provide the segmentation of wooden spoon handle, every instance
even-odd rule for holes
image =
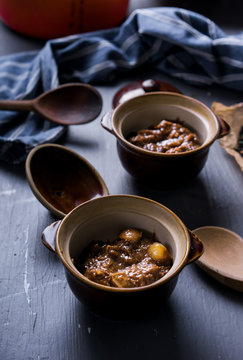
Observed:
[[[0,100],[0,110],[5,110],[22,111],[32,111],[33,109],[33,100]]]

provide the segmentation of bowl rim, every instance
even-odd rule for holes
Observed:
[[[175,218],[177,222],[181,227],[183,231],[186,241],[186,249],[179,264],[173,271],[169,270],[170,274],[168,277],[163,277],[156,281],[148,285],[139,287],[129,288],[119,288],[108,286],[103,285],[90,280],[80,272],[74,267],[70,266],[69,261],[65,257],[61,248],[60,241],[60,236],[62,229],[66,222],[78,209],[86,204],[91,201],[94,202],[101,201],[102,197],[91,200],[79,205],[66,215],[59,226],[57,232],[55,241],[56,247],[56,251],[60,259],[67,270],[78,280],[89,286],[98,290],[102,290],[107,292],[118,293],[131,293],[135,292],[146,291],[150,289],[155,288],[173,279],[177,275],[178,275],[187,263],[187,259],[189,254],[191,241],[189,233],[187,228],[180,218],[171,210],[165,206],[153,200],[141,196],[133,195],[109,195],[104,198],[117,198],[126,197],[142,200],[144,200],[161,207],[168,212]]]
[[[26,176],[29,183],[31,189],[36,198],[40,201],[42,205],[46,208],[53,214],[59,218],[64,218],[67,214],[59,210],[49,202],[46,199],[38,189],[33,178],[31,170],[31,162],[35,154],[40,150],[44,148],[55,148],[69,153],[74,156],[87,165],[87,166],[95,176],[98,180],[103,190],[105,196],[109,195],[108,189],[102,177],[101,176],[91,163],[89,163],[86,159],[76,152],[65,146],[59,144],[51,143],[47,143],[38,145],[31,150],[28,155],[26,159],[25,166]]]
[[[116,136],[125,146],[134,151],[143,155],[155,157],[169,158],[184,157],[192,155],[202,151],[206,149],[216,140],[218,136],[220,131],[220,127],[216,116],[213,112],[207,105],[200,101],[189,96],[182,94],[170,92],[162,91],[161,92],[157,91],[158,92],[153,92],[142,94],[130,99],[125,102],[118,105],[114,110],[112,117],[112,125],[113,131]],[[211,114],[215,121],[216,126],[217,130],[211,140],[204,143],[195,149],[179,153],[162,153],[144,149],[132,144],[123,136],[121,134],[114,125],[114,120],[121,108],[125,107],[128,103],[136,101],[136,99],[144,97],[148,97],[152,96],[168,96],[176,98],[181,98],[192,102],[199,105]]]

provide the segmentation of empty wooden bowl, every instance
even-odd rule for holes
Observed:
[[[87,201],[97,197],[108,195],[108,190],[102,178],[93,166],[86,160],[78,154],[64,146],[53,144],[45,144],[38,146],[31,151],[28,156],[26,162],[26,175],[31,188],[34,194],[41,203],[55,215],[60,218],[64,217],[68,213],[77,206]]]

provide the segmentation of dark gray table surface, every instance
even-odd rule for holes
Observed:
[[[30,190],[25,175],[24,166],[13,167],[0,163],[0,317],[1,321],[0,346],[0,359],[5,360],[90,359],[143,359],[156,358],[163,359],[240,360],[243,356],[243,295],[223,286],[208,276],[194,264],[186,267],[180,275],[177,286],[167,303],[161,305],[154,314],[140,319],[116,320],[100,317],[92,313],[75,299],[66,282],[63,268],[59,260],[42,245],[40,238],[42,230],[54,220],[51,214],[39,203]],[[115,138],[100,126],[100,116],[96,121],[82,126],[70,127],[64,144],[79,153],[95,166],[105,181],[111,194],[135,194],[148,197],[158,201],[172,209],[190,229],[205,225],[223,226],[243,236],[242,211],[243,200],[242,173],[233,159],[222,149],[217,141],[212,146],[207,164],[199,176],[191,182],[179,188],[169,189],[153,189],[140,184],[131,177],[121,166],[116,150]],[[142,76],[152,77],[171,82],[187,95],[195,97],[210,106],[213,100],[229,105],[242,101],[242,94],[215,86],[208,88],[195,88],[161,74],[153,74],[152,70]],[[0,23],[0,55],[31,49],[39,49],[44,42],[27,38],[11,31]],[[132,79],[124,79],[113,87],[97,87],[103,98],[103,114],[111,108],[111,99],[116,90]]]

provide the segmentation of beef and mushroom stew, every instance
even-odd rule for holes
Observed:
[[[166,247],[159,242],[154,241],[153,237],[151,238],[144,236],[142,231],[135,229],[126,229],[121,232],[116,240],[112,242],[107,242],[97,241],[90,244],[83,255],[78,259],[77,264],[74,263],[78,270],[89,279],[95,282],[103,285],[121,288],[126,288],[139,287],[151,284],[161,278],[168,272],[172,265],[172,257]]]
[[[197,135],[188,128],[184,126],[178,121],[174,121],[162,120],[160,123],[147,129],[141,130],[137,132],[132,136],[129,136],[128,141],[137,146],[150,151],[156,152],[173,154],[174,153],[179,153],[189,151],[197,148],[201,145],[197,136]]]

